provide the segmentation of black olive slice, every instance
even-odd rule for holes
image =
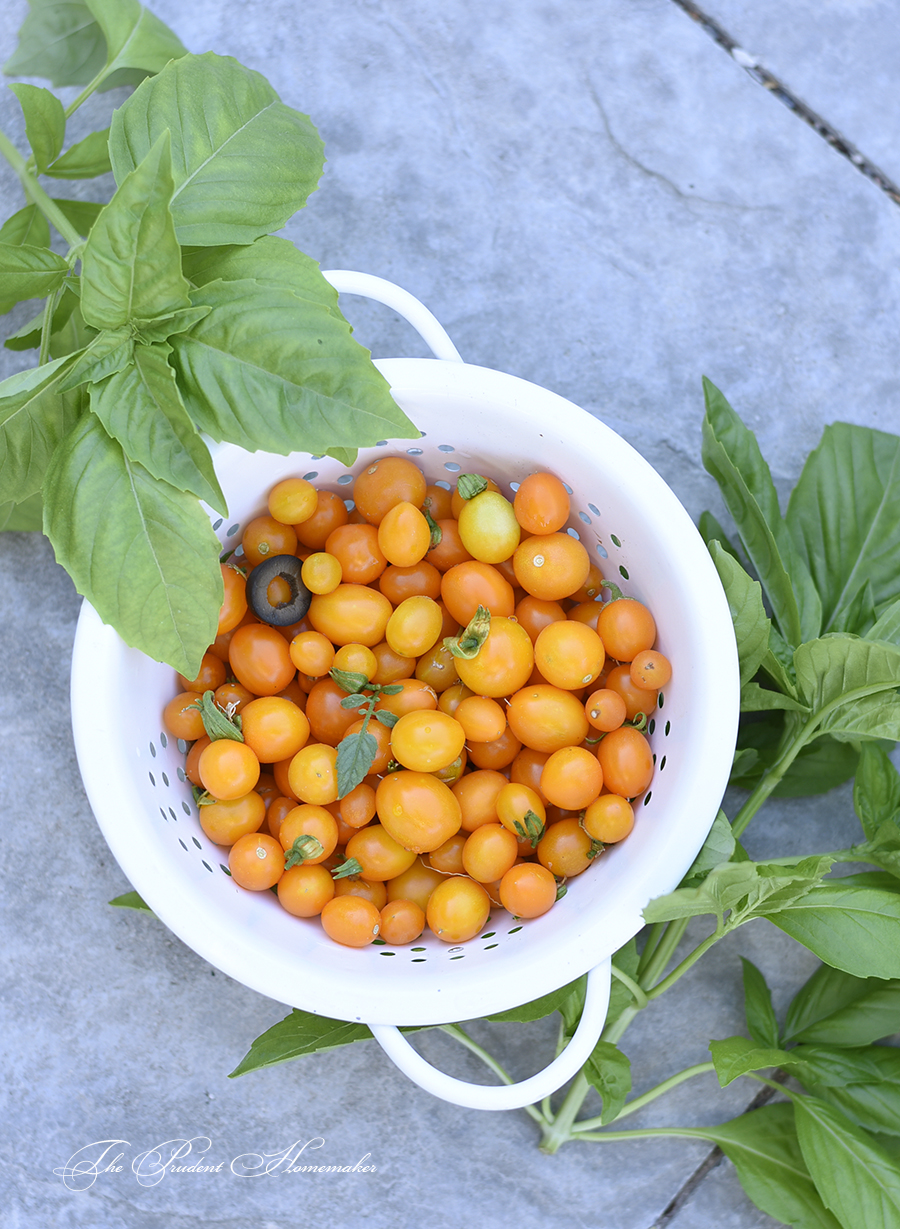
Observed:
[[[263,621],[274,626],[288,626],[300,621],[308,612],[312,595],[301,579],[302,561],[294,555],[283,554],[264,560],[253,569],[246,581],[246,594],[248,603],[254,614]],[[291,591],[291,599],[273,606],[268,599],[268,588],[272,581],[279,577],[286,581]]]

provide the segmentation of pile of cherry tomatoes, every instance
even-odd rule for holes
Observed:
[[[462,474],[455,490],[430,484],[408,457],[383,456],[357,475],[350,502],[299,477],[281,481],[269,492],[267,513],[246,525],[239,553],[221,566],[226,589],[216,638],[194,680],[179,676],[182,690],[165,708],[164,723],[173,736],[192,742],[184,769],[198,796],[201,827],[212,841],[228,848],[233,881],[248,890],[274,889],[283,908],[298,917],[319,917],[328,936],[342,944],[361,947],[379,938],[392,945],[411,943],[428,927],[440,939],[456,945],[479,934],[494,902],[521,919],[540,916],[554,904],[566,880],[585,871],[606,845],[626,838],[634,823],[633,801],[648,788],[655,767],[643,729],[672,670],[655,648],[656,626],[649,608],[607,583],[580,540],[564,531],[570,512],[568,490],[552,473],[532,473],[508,500],[492,479]],[[301,621],[282,627],[261,620],[247,604],[247,576],[264,561],[286,556],[298,570],[309,606]],[[339,749],[345,738],[367,732],[360,781],[339,797]],[[290,611],[297,589],[275,574],[263,594],[266,609]],[[232,731],[210,739],[202,710],[205,694]]]

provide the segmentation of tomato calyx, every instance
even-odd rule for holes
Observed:
[[[215,804],[218,800],[212,796],[209,792],[204,790],[199,786],[192,786],[192,793],[195,804],[199,807],[211,805]]]
[[[545,824],[533,810],[528,809],[521,820],[516,820],[513,825],[521,840],[530,840],[533,849],[535,848],[545,833]]]
[[[457,481],[457,490],[462,499],[469,500],[488,489],[488,480],[483,476],[472,473],[465,473],[460,475]]]
[[[430,544],[429,549],[433,549],[441,543],[443,535],[443,531],[437,521],[433,518],[428,510],[428,506],[430,503],[430,498],[425,501],[422,511],[428,525],[430,532]]]
[[[285,870],[289,869],[294,866],[301,865],[312,858],[320,858],[324,853],[324,847],[317,838],[309,834],[301,834],[294,841],[291,847],[285,853]]]
[[[630,720],[626,720],[623,725],[629,726],[641,732],[647,729],[648,721],[647,714],[641,711],[635,714],[634,718]]]
[[[609,605],[612,601],[623,600],[625,596],[619,587],[615,583],[604,578],[602,582],[601,589],[606,589],[610,591],[612,597],[603,605]]]
[[[579,827],[590,837],[591,841],[590,849],[587,852],[588,859],[592,860],[604,852],[606,848],[606,844],[598,839],[591,837],[585,828],[584,823],[584,812],[582,812],[578,819]]]
[[[233,706],[223,708],[216,703],[213,690],[207,690],[199,700],[185,707],[199,709],[206,733],[213,742],[221,739],[229,739],[240,742],[244,742],[241,717],[236,713],[226,711]]]
[[[362,864],[355,858],[349,858],[334,868],[331,873],[334,880],[356,876],[360,874],[362,870]]]
[[[457,637],[448,637],[443,640],[443,644],[453,657],[460,659],[470,660],[475,658],[486,640],[490,630],[491,620],[491,613],[486,607],[479,605],[470,621]]]

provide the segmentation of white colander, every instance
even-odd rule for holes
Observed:
[[[286,476],[300,475],[349,497],[353,475],[381,454],[409,454],[431,480],[451,484],[460,470],[487,473],[509,488],[537,469],[556,473],[573,491],[569,532],[579,537],[609,579],[648,604],[658,620],[660,648],[673,662],[673,675],[649,728],[657,769],[650,789],[637,806],[635,829],[623,844],[608,849],[546,916],[522,923],[497,907],[477,939],[451,947],[427,933],[410,947],[343,948],[328,940],[318,922],[287,915],[270,892],[244,892],[225,872],[227,853],[204,836],[183,768],[185,746],[163,731],[160,713],[177,688],[174,672],[126,646],[85,601],[75,639],[71,689],[75,742],[86,791],[102,831],[127,878],[164,923],[202,957],[235,979],[278,1001],[326,1016],[367,1023],[390,1057],[417,1082],[442,1098],[475,1108],[506,1109],[534,1102],[560,1086],[584,1063],[602,1028],[609,996],[610,955],[641,928],[643,905],[677,885],[705,839],[727,782],[736,735],[739,691],[735,642],[725,597],[703,542],[677,498],[645,460],[600,421],[553,393],[511,375],[464,364],[441,326],[417,300],[390,283],[358,273],[334,272],[325,275],[340,292],[364,295],[391,306],[417,328],[437,358],[379,360],[396,400],[423,433],[421,440],[388,442],[362,451],[351,472],[332,459],[298,452],[287,458],[220,445],[211,449],[231,517],[213,521],[224,547],[238,544],[242,526],[263,509],[268,488]],[[586,1008],[575,1039],[549,1067],[517,1086],[487,1087],[453,1080],[425,1062],[398,1031],[397,1025],[447,1023],[500,1012],[547,993],[590,971]]]

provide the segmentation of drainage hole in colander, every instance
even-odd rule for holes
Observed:
[[[202,861],[202,865],[211,873],[212,873],[212,867],[204,860],[200,860]]]
[[[160,732],[160,742],[163,748],[166,748],[168,744],[168,740],[167,736],[164,732]]]
[[[509,484],[510,488],[513,492],[517,492],[521,484],[518,482],[513,482]]]
[[[623,565],[619,565],[618,569],[621,575],[625,580],[631,579],[627,570]]]
[[[355,501],[347,499],[349,500],[344,500],[345,507],[347,508],[348,512],[352,512],[355,507]]]
[[[593,504],[589,502],[588,506],[591,512],[598,516],[600,515],[599,509]]]
[[[373,945],[378,945],[385,946],[387,941],[377,938],[372,941]]]
[[[597,541],[596,547],[598,554],[604,559],[608,558],[608,553],[601,543]]]
[[[455,473],[459,472],[461,468],[457,463],[453,462],[445,462],[444,467],[447,471]]]
[[[414,456],[418,456],[423,455],[423,449],[419,448],[411,448],[406,450],[408,455]]]
[[[621,548],[621,542],[615,534],[611,534],[611,540],[617,548]]]
[[[169,813],[171,816],[173,820],[177,822],[177,816],[172,808],[170,806],[169,811]]]
[[[651,735],[655,732],[655,720],[651,718],[648,724],[648,733]]]
[[[191,809],[186,802],[182,801],[182,808],[185,814],[189,816],[192,814]]]
[[[643,800],[643,805],[646,807],[649,803],[651,799],[652,795],[652,791],[648,791]]]
[[[450,957],[451,960],[459,960],[464,958],[464,953],[463,955],[459,955],[453,956]]]
[[[375,445],[377,447],[383,447],[387,446],[388,442],[386,439],[381,441],[377,441]]]
[[[189,743],[183,739],[179,738],[177,741],[177,745],[178,749],[181,753],[186,755],[189,749]]]
[[[495,943],[493,944],[489,944],[485,946],[483,950],[487,951],[488,950],[492,950],[500,945]]]
[[[152,772],[148,772],[148,776],[151,783],[154,787],[156,786],[156,782]]]
[[[581,520],[584,524],[590,525],[592,523],[591,518],[587,516],[584,512],[579,511],[578,515]]]
[[[444,480],[436,480],[435,485],[442,488],[446,490],[452,490],[452,484]]]
[[[654,752],[652,755],[652,762],[655,766],[657,761],[657,757],[655,753]]]
[[[303,475],[304,480],[311,481],[318,477],[318,471],[311,471]]]
[[[219,864],[222,871],[230,878],[233,876],[229,868],[223,864]]]
[[[423,952],[427,950],[425,947],[415,947],[410,949],[412,950],[410,951],[417,952]]]
[[[226,534],[227,537],[231,537],[238,533],[240,526],[239,524],[235,524],[227,529]]]
[[[186,775],[181,767],[178,767],[176,771],[179,781],[184,782],[187,780]]]
[[[164,771],[162,774],[162,777],[163,782],[166,787],[169,787],[170,783],[167,774]]]
[[[658,699],[657,703],[659,708],[662,708],[664,705],[664,695],[661,690],[658,695]]]
[[[419,957],[421,958],[415,958],[410,962],[413,963],[422,963],[426,962],[425,958]]]
[[[666,763],[666,756],[664,755],[659,765],[660,771],[664,770]]]
[[[167,823],[168,821],[168,816],[164,808],[160,807],[160,812],[163,818]]]
[[[570,496],[573,495],[573,488],[563,481],[563,485],[566,491]]]
[[[337,479],[338,484],[343,485],[347,485],[353,482],[354,479],[352,474],[347,473],[341,476]]]
[[[442,444],[437,446],[439,451],[447,453],[455,452],[455,447],[447,444]]]
[[[152,741],[149,744],[149,749],[152,757],[155,758],[157,754],[156,749]]]
[[[666,737],[669,735],[671,727],[671,722],[667,721],[664,732]]]
[[[224,518],[219,517],[214,523],[213,526],[214,531],[219,529],[223,523]]]
[[[517,933],[523,929],[521,925],[513,928],[507,932],[510,935]]]
[[[487,932],[481,936],[482,939],[486,939],[495,937],[496,932]]]
[[[580,535],[576,529],[569,527],[566,532],[570,536],[580,541]]]
[[[202,850],[202,846],[199,840],[194,836],[192,838],[193,842],[197,849]]]
[[[395,956],[396,954],[395,952],[391,951],[384,951],[379,953],[380,955],[385,956]]]
[[[179,843],[185,851],[185,852],[189,852],[188,848],[184,841],[180,838],[179,839]]]
[[[455,946],[449,949],[448,948],[450,954],[457,953],[464,953],[464,948],[457,946]]]

